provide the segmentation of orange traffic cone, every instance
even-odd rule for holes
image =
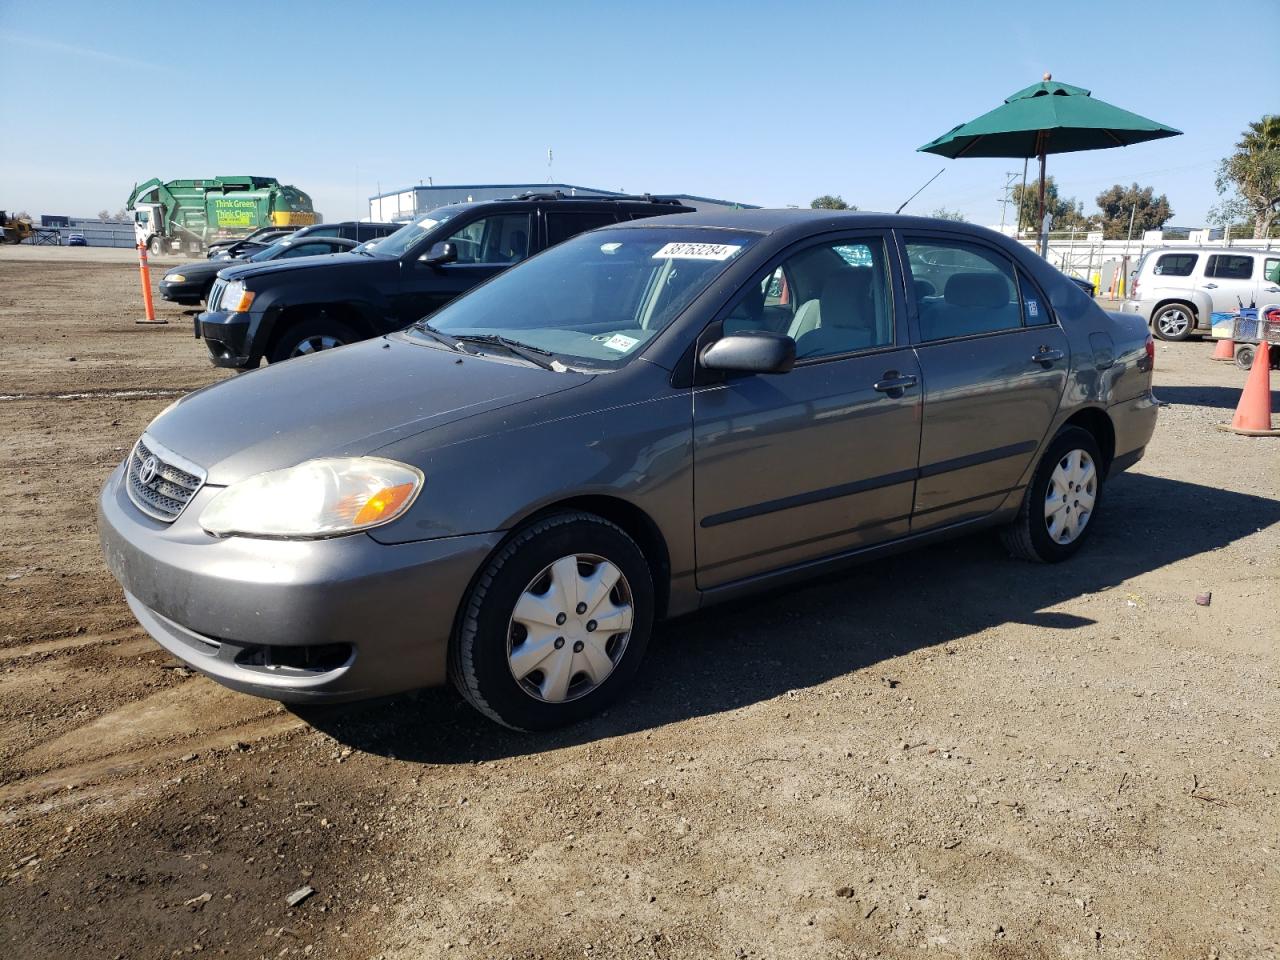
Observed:
[[[1234,361],[1235,345],[1233,339],[1219,339],[1212,355],[1211,359],[1219,361]]]
[[[1280,436],[1280,431],[1271,427],[1269,344],[1264,340],[1259,345],[1231,425],[1220,428],[1240,435],[1249,436]]]

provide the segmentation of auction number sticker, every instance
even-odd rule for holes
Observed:
[[[615,334],[604,342],[604,346],[613,350],[620,352],[625,352],[629,351],[639,343],[639,340],[622,334]]]
[[[1028,299],[1027,302],[1028,312],[1031,317],[1038,317],[1038,302],[1033,299]]]
[[[653,259],[675,259],[717,261],[727,260],[742,249],[741,245],[710,243],[678,242],[670,242],[653,254]]]

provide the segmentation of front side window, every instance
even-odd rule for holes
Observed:
[[[494,334],[542,350],[571,364],[606,369],[621,366],[668,326],[719,274],[758,240],[758,234],[714,229],[637,227],[609,229],[573,238],[504,273],[445,306],[419,325],[460,336]]]
[[[870,240],[819,245],[801,251],[751,281],[733,304],[722,322],[725,335],[755,330],[764,330],[791,336],[796,342],[797,360],[821,358],[892,345],[894,341],[892,302],[883,240]]]
[[[1012,264],[1001,254],[981,246],[960,241],[908,239],[906,245],[912,282],[918,305],[920,336],[923,341],[933,341],[1020,328],[1024,321]]]
[[[1164,254],[1159,257],[1153,271],[1155,275],[1184,277],[1191,276],[1198,258],[1196,254],[1177,253],[1179,254]]]
[[[1253,257],[1246,255],[1214,255],[1209,258],[1206,270],[1206,277],[1244,280],[1251,279],[1253,268]]]
[[[528,257],[530,221],[528,214],[499,214],[476,220],[455,232],[448,239],[457,249],[457,264],[496,264],[513,263]]]
[[[1280,284],[1280,259],[1269,259],[1265,260],[1264,275],[1265,281],[1274,284]]]
[[[553,210],[546,213],[547,236],[548,246],[553,246],[583,232],[615,223],[616,219],[612,212],[566,212]]]

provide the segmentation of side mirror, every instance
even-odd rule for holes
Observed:
[[[456,245],[450,242],[444,241],[434,243],[428,251],[419,258],[420,262],[432,265],[439,265],[457,261],[458,257]]]
[[[704,349],[700,358],[700,364],[704,369],[737,372],[780,374],[789,372],[794,365],[796,357],[796,343],[790,336],[767,331],[749,331],[722,337]]]

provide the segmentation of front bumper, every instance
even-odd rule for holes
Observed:
[[[128,498],[117,467],[99,497],[99,536],[108,568],[124,588],[129,605],[144,628],[166,649],[195,669],[239,691],[293,703],[335,702],[375,697],[445,682],[447,651],[457,609],[473,576],[503,534],[476,534],[397,545],[384,545],[363,534],[317,541],[285,541],[209,536],[195,520],[220,488],[205,486],[171,525],[144,516]]]
[[[215,366],[238,369],[242,369],[256,365],[249,343],[252,323],[251,316],[245,313],[231,313],[220,311],[204,311],[193,319],[195,337],[204,339],[210,355],[210,360]]]
[[[206,298],[212,281],[185,281],[177,283],[172,283],[162,279],[157,287],[163,299],[183,305],[197,305]]]

